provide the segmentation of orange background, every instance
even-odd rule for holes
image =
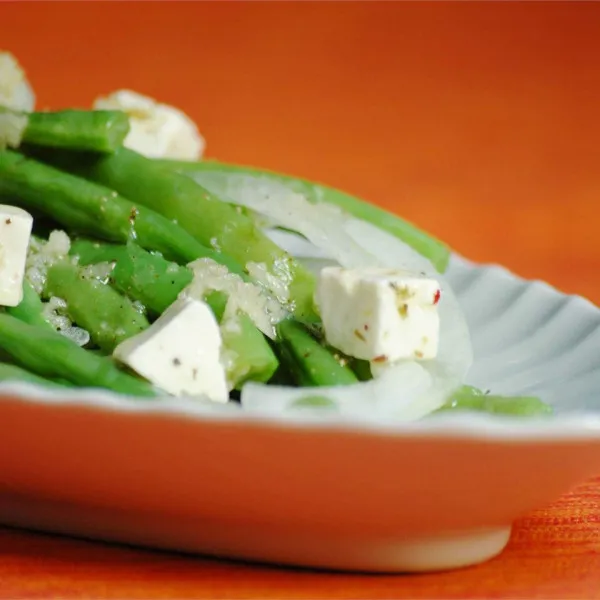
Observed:
[[[168,3],[4,3],[0,9],[0,43],[14,52],[26,67],[43,107],[88,106],[96,95],[126,86],[182,107],[198,122],[207,139],[209,156],[270,167],[324,181],[393,209],[447,240],[456,250],[476,260],[501,262],[527,277],[544,278],[568,291],[600,299],[595,273],[600,265],[597,216],[600,193],[600,6],[595,3],[422,3]]]
[[[181,107],[197,121],[208,142],[208,156],[275,169],[323,181],[390,208],[446,240],[457,251],[475,260],[500,262],[527,277],[543,278],[565,290],[600,300],[600,206],[600,4],[594,3],[168,3],[0,3],[0,43],[25,65],[42,107],[88,106],[96,95],[125,86]],[[600,598],[600,483],[591,483],[554,506],[521,522],[506,555],[482,567],[455,573],[408,578],[376,578],[284,572],[141,553],[8,532],[0,533],[0,593],[13,598],[57,594],[63,597],[267,597],[481,597]]]

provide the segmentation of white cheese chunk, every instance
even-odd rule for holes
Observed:
[[[114,356],[122,362],[166,392],[176,395],[204,396],[215,402],[228,402],[228,396],[225,371],[220,359],[221,345],[221,336],[218,323],[209,307],[203,302],[187,298],[183,298],[176,301],[145,331],[119,344],[114,351]]]
[[[129,90],[119,90],[106,97],[99,97],[94,104],[94,108],[104,110],[121,110],[128,114],[130,121],[130,130],[123,145],[150,158],[168,158],[184,160],[197,160],[202,156],[205,146],[205,142],[194,122],[181,111],[173,107],[157,102],[153,99]]]
[[[23,70],[14,56],[8,52],[0,52],[0,105],[13,110],[29,112],[34,109],[35,99],[32,89]]]
[[[23,282],[28,248],[33,222],[32,215],[17,207],[6,205],[0,205],[0,305],[7,306],[17,306],[23,298]]]
[[[440,296],[440,286],[437,281],[409,272],[383,268],[369,268],[347,269],[340,267],[326,267],[321,271],[317,286],[316,301],[320,310],[327,341],[342,352],[353,357],[372,361],[377,364],[402,359],[433,359],[437,353],[439,334],[439,318],[437,307]]]

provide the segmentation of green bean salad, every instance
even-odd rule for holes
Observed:
[[[443,243],[393,214],[327,186],[272,172],[202,159],[205,143],[196,125],[182,111],[126,89],[98,98],[90,110],[35,111],[35,95],[20,65],[10,53],[0,53],[0,382],[21,382],[58,391],[73,387],[106,389],[142,401],[166,402],[178,395],[191,402],[236,403],[249,410],[332,410],[344,413],[382,413],[401,420],[415,420],[441,410],[466,410],[519,415],[542,415],[551,410],[537,398],[504,398],[464,385],[473,359],[469,330],[455,297],[444,276],[451,252]]]

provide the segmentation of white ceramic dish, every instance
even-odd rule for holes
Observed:
[[[164,405],[127,401],[103,393],[83,394],[77,391],[58,397],[21,386],[3,387],[0,396],[0,521],[7,524],[156,547],[285,564],[369,571],[414,571],[450,568],[476,563],[500,553],[509,538],[511,523],[522,514],[549,502],[585,478],[600,473],[600,311],[584,299],[564,296],[543,283],[522,281],[499,267],[478,267],[454,257],[448,275],[471,325],[476,358],[469,382],[499,393],[536,393],[555,407],[556,416],[541,420],[511,420],[482,415],[445,415],[405,425],[373,420],[363,424],[344,417],[295,414],[255,416],[228,407],[195,405],[176,400]]]

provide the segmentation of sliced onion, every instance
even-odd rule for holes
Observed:
[[[266,229],[265,233],[273,242],[297,258],[304,258],[327,259],[331,259],[331,254],[322,249],[299,235],[295,235],[279,229]]]
[[[210,191],[266,216],[280,226],[297,231],[307,238],[312,244],[342,264],[349,261],[358,266],[373,266],[377,260],[357,244],[341,225],[346,215],[337,207],[326,203],[312,204],[303,195],[293,191],[284,184],[265,177],[236,174],[221,175],[213,173],[203,173],[201,183]]]
[[[328,266],[336,266],[340,264],[330,257],[328,253],[318,248],[313,244],[301,236],[275,229],[270,229],[265,231],[268,237],[280,247],[290,254],[306,268],[317,277],[322,269]]]
[[[252,382],[245,384],[242,391],[241,400],[242,406],[247,410],[260,413],[278,412],[291,409],[295,401],[314,396],[324,397],[332,401],[340,413],[364,417],[380,415],[388,415],[405,420],[417,419],[432,411],[427,405],[418,403],[418,399],[432,386],[431,375],[417,362],[406,362],[387,369],[380,378],[347,386],[335,386],[308,388],[297,388],[269,385]]]

